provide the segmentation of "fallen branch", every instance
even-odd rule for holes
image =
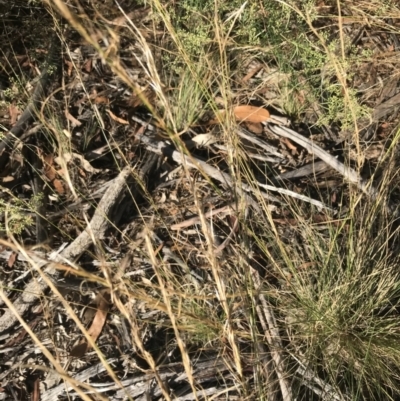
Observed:
[[[136,136],[145,145],[148,150],[169,157],[176,162],[190,168],[194,168],[200,171],[207,176],[212,178],[230,187],[234,187],[236,186],[229,174],[223,172],[201,160],[200,160],[193,156],[188,156],[174,149],[164,141],[156,140],[145,133]],[[270,185],[262,184],[257,182],[256,185],[264,188],[270,191],[281,193],[285,195],[293,197],[315,205],[321,208],[330,209],[321,202],[308,197],[283,188],[278,188]],[[268,193],[261,191],[259,191],[262,197],[273,202],[282,203],[282,201]],[[244,183],[240,183],[239,191],[254,192],[255,188],[250,185]],[[252,205],[259,211],[259,205],[252,201]]]
[[[354,184],[365,193],[376,199],[377,191],[367,182],[361,179],[357,172],[350,167],[346,166],[309,139],[288,128],[271,125],[267,125],[267,127],[272,133],[292,140],[306,149],[311,153],[315,155],[331,167],[337,171],[349,181]]]
[[[277,375],[279,384],[281,391],[283,401],[290,401],[294,400],[292,388],[287,378],[288,377],[288,373],[284,371],[284,349],[272,308],[268,304],[263,294],[259,293],[258,300],[255,299],[257,314],[260,320],[261,325],[264,331],[264,334],[269,346],[271,357],[274,362],[276,375]],[[254,283],[257,290],[261,287],[261,282],[258,273],[252,268],[252,274]]]
[[[131,172],[131,167],[127,166],[119,174],[108,188],[101,200],[91,220],[85,230],[67,247],[54,258],[55,263],[49,262],[35,263],[34,266],[37,270],[41,270],[47,265],[43,272],[53,283],[56,283],[61,273],[57,268],[57,263],[69,263],[79,256],[94,242],[102,239],[110,223],[109,214],[112,208],[120,198],[126,187],[126,182],[127,178]],[[34,279],[28,283],[24,290],[14,303],[15,308],[19,315],[23,315],[38,300],[41,295],[49,286],[42,277]],[[13,312],[6,310],[4,314],[0,317],[0,334],[9,329],[17,322],[17,318]]]
[[[4,168],[9,158],[9,154],[5,149],[11,149],[17,139],[24,133],[26,129],[33,121],[38,114],[40,103],[43,99],[52,80],[56,79],[57,73],[60,69],[59,67],[61,58],[61,44],[57,33],[54,33],[51,43],[46,61],[33,93],[29,104],[16,123],[0,142],[0,169]]]

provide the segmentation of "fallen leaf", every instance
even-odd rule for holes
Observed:
[[[233,113],[237,122],[242,123],[240,122],[253,123],[260,123],[268,121],[270,118],[270,113],[265,108],[248,105],[243,105],[241,106],[237,106],[233,109]],[[224,110],[218,112],[220,118],[216,118],[209,122],[209,124],[218,124],[224,116],[225,112]]]
[[[109,99],[107,97],[103,96],[99,96],[94,99],[95,104],[104,104],[108,105],[109,103]]]
[[[91,72],[92,68],[92,59],[88,59],[83,65],[83,70],[84,70],[89,73]]]
[[[55,189],[58,194],[63,195],[65,192],[64,187],[62,183],[59,179],[54,179],[53,181],[53,185]]]
[[[9,260],[8,258],[7,264],[9,268],[12,268],[15,262],[17,257],[17,253],[13,252],[10,255]]]
[[[239,106],[235,107],[233,111],[237,121],[241,122],[243,121],[255,123],[261,123],[267,121],[270,117],[270,113],[265,109],[258,107],[248,105]]]
[[[86,352],[88,348],[88,343],[85,341],[87,340],[83,340],[80,342],[72,348],[70,352],[70,356],[78,358],[83,357]]]
[[[96,301],[98,305],[97,311],[94,318],[91,326],[88,331],[88,333],[93,340],[93,342],[97,340],[103,328],[106,321],[107,315],[110,305],[110,294],[105,291],[98,293]],[[83,356],[90,347],[85,338],[79,343],[71,349],[70,355],[75,357],[79,357]]]
[[[91,326],[88,331],[89,335],[91,336],[94,341],[96,341],[101,332],[106,321],[107,315],[110,305],[110,294],[105,291],[99,293],[97,297],[98,307],[96,314],[94,318]]]
[[[20,111],[18,107],[16,105],[12,104],[10,104],[9,108],[10,120],[10,124],[13,125],[17,122],[18,116],[20,115]]]
[[[250,70],[242,80],[243,83],[245,83],[249,80],[260,71],[263,67],[263,66],[264,65],[260,64]]]
[[[256,134],[257,135],[261,135],[263,132],[263,127],[261,123],[246,122],[247,129],[252,132]]]
[[[46,177],[47,177],[49,181],[53,181],[56,177],[57,174],[55,169],[53,166],[53,164],[54,158],[52,154],[49,154],[44,156],[44,173]]]
[[[280,138],[281,142],[283,142],[287,147],[288,148],[292,151],[292,155],[297,155],[298,151],[296,146],[287,138]]]
[[[109,110],[107,110],[108,113],[113,120],[116,121],[121,124],[128,125],[129,123],[128,121],[118,117],[113,113]]]
[[[129,100],[128,101],[130,107],[135,108],[140,106],[145,105],[146,100],[148,104],[154,104],[155,96],[155,95],[154,91],[150,88],[146,88],[139,93],[133,93]]]
[[[87,178],[87,176],[84,171],[85,170],[83,170],[79,168],[78,171],[79,175],[84,178]]]
[[[79,126],[83,125],[82,124],[81,122],[71,115],[68,111],[69,110],[65,110],[65,115],[67,119],[71,122],[74,127]]]
[[[70,78],[73,68],[73,63],[71,61],[67,60],[64,61],[67,66],[67,76],[69,76]]]

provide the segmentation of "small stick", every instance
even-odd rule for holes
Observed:
[[[43,272],[46,275],[55,283],[61,274],[57,268],[57,262],[64,262],[68,263],[76,258],[81,254],[96,240],[102,239],[110,223],[109,216],[111,209],[119,199],[126,187],[126,181],[131,172],[131,167],[127,165],[113,181],[112,185],[110,185],[101,200],[91,220],[85,230],[67,247],[55,258],[55,263],[49,262],[38,263],[33,265],[38,271],[47,265]],[[48,288],[48,284],[41,277],[32,279],[27,285],[22,293],[14,303],[15,308],[19,315],[23,315],[39,298],[44,291]],[[0,317],[0,334],[9,329],[18,321],[15,314],[7,309],[4,314]],[[26,259],[29,256],[25,255]],[[25,253],[23,249],[20,250]]]

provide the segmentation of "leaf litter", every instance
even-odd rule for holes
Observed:
[[[335,124],[316,125],[321,112],[317,99],[307,99],[307,85],[290,95],[306,108],[288,128],[290,113],[285,113],[284,83],[290,75],[259,62],[244,69],[233,105],[216,110],[197,110],[198,119],[182,132],[172,132],[166,120],[167,113],[150,83],[143,50],[130,39],[126,17],[103,7],[104,23],[119,34],[98,30],[92,32],[94,43],[86,43],[71,26],[65,36],[63,86],[56,80],[42,111],[46,124],[41,133],[23,136],[10,150],[1,175],[1,198],[10,203],[16,198],[26,201],[43,192],[48,244],[36,244],[36,227],[26,226],[19,235],[6,230],[7,213],[0,208],[4,225],[1,256],[4,263],[0,277],[4,295],[12,301],[41,342],[61,362],[65,375],[75,379],[76,389],[57,372],[29,335],[17,324],[0,333],[2,357],[0,401],[18,393],[26,400],[29,392],[39,394],[42,400],[79,399],[94,393],[98,399],[222,399],[226,393],[230,399],[257,399],[255,382],[263,379],[268,393],[286,400],[294,399],[297,387],[305,398],[315,394],[321,399],[347,399],[346,390],[324,380],[326,370],[310,367],[299,347],[306,347],[291,335],[301,324],[271,306],[292,283],[314,273],[320,264],[307,245],[305,220],[326,239],[334,226],[350,231],[344,212],[353,207],[348,190],[354,185],[367,202],[380,200],[379,184],[385,180],[383,172],[378,180],[373,174],[397,162],[389,155],[399,122],[398,93],[400,89],[394,70],[400,49],[395,46],[397,34],[385,33],[345,19],[344,34],[353,36],[353,45],[373,53],[348,84],[371,110],[370,118],[358,118],[360,149],[350,139],[354,133]],[[156,23],[149,7],[127,13],[149,45],[158,64],[163,65],[157,49],[162,26],[150,27]],[[282,270],[265,226],[272,223],[283,244],[298,253],[295,272]],[[0,121],[8,130],[17,122],[19,109],[12,102]],[[18,303],[28,287],[39,292],[29,310],[18,309]],[[32,276],[41,283],[37,266],[48,266],[49,259],[57,262],[43,269],[59,293],[49,284],[31,287]],[[397,214],[396,191],[383,200],[388,214]],[[121,73],[106,61],[117,57],[133,84],[129,86]],[[123,195],[104,205],[118,178]],[[41,366],[35,378],[41,385],[30,391],[34,366]],[[85,238],[85,244],[79,251],[71,251],[70,244]],[[9,308],[0,318],[0,322],[15,320]],[[223,127],[231,117],[233,121],[229,139]],[[34,150],[37,160],[26,158],[26,147]],[[35,190],[34,175],[41,176],[40,191]],[[21,208],[20,213],[38,216],[38,211]],[[76,319],[86,323],[86,334],[79,330]],[[85,310],[91,310],[92,321],[84,321]],[[168,99],[169,89],[166,82],[162,91]],[[98,12],[89,8],[83,10],[89,15]],[[20,48],[15,58],[26,56]],[[59,295],[72,307],[67,310]],[[247,287],[238,277],[250,280]],[[352,360],[343,350],[341,358]],[[286,318],[288,329],[280,324]],[[232,168],[232,157],[239,163]],[[393,188],[399,180],[392,178]]]

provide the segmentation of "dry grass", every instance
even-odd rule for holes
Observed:
[[[373,201],[337,176],[326,176],[318,182],[335,180],[334,190],[327,191],[312,184],[312,178],[306,183],[288,184],[288,188],[318,198],[334,210],[324,212],[311,205],[282,195],[277,203],[268,201],[257,183],[262,178],[267,184],[274,174],[272,164],[261,167],[248,157],[249,148],[237,134],[237,125],[230,110],[237,104],[261,101],[263,93],[272,96],[268,106],[283,113],[288,110],[297,126],[311,118],[309,128],[313,133],[322,125],[329,125],[353,152],[350,158],[344,150],[340,156],[361,173],[366,173],[365,149],[368,140],[363,129],[368,102],[361,103],[352,69],[374,57],[352,49],[348,42],[353,31],[344,29],[352,17],[354,27],[366,26],[398,32],[385,21],[399,17],[400,12],[393,1],[386,9],[370,2],[333,2],[323,5],[312,2],[269,2],[223,3],[226,10],[212,1],[180,8],[157,0],[148,3],[152,10],[142,25],[120,7],[85,8],[77,2],[69,5],[59,0],[46,0],[56,22],[58,12],[98,56],[97,60],[114,80],[111,86],[123,85],[152,116],[160,134],[193,161],[186,135],[223,108],[218,127],[205,125],[225,147],[222,156],[205,148],[198,152],[232,177],[235,187],[223,188],[199,168],[198,173],[184,164],[175,171],[167,162],[162,166],[173,182],[164,188],[154,188],[138,176],[139,195],[132,196],[136,214],[124,225],[112,228],[120,248],[115,253],[127,256],[114,258],[108,247],[99,245],[90,251],[101,267],[95,273],[79,268],[79,275],[108,289],[113,307],[109,319],[114,328],[129,321],[127,336],[133,349],[126,353],[136,364],[128,372],[150,371],[161,390],[154,399],[176,399],[180,389],[161,377],[162,364],[181,362],[192,399],[323,400],[395,399],[399,396],[400,336],[400,300],[397,209],[389,214],[386,200],[396,198],[399,126],[395,118],[381,158],[370,166],[369,180],[378,186],[378,197]],[[54,154],[60,158],[71,197],[78,199],[87,189],[64,156],[77,145],[71,139],[77,128],[52,113],[42,121],[53,137]],[[106,365],[109,378],[123,388],[120,372],[106,361],[105,351],[91,337],[77,313],[77,304],[72,306],[52,284],[50,288],[93,350],[89,361],[100,360]],[[201,394],[203,387],[196,370],[197,359],[208,354],[224,361],[228,372],[216,377],[217,390],[210,396]],[[77,383],[22,319],[21,323],[56,372],[86,400],[92,399],[79,388],[91,388],[99,399],[108,399],[92,387]],[[130,162],[125,143],[110,136],[107,140],[119,168]],[[107,112],[93,101],[91,106],[100,128],[92,138],[86,131],[88,144],[104,129]],[[254,62],[260,64],[268,72],[255,78],[251,84],[242,80]],[[235,209],[226,217],[208,217],[211,206],[220,207],[229,204]],[[262,32],[256,12],[281,20],[281,33],[274,21]],[[171,225],[194,216],[199,220],[188,228],[176,230]],[[293,167],[297,158],[313,159],[297,147],[296,153],[286,152]],[[70,69],[85,89],[82,66],[75,63]],[[67,60],[74,60],[68,37],[63,36]],[[121,55],[128,44],[134,47],[129,63]],[[291,51],[294,47],[305,53],[296,60]],[[252,194],[239,190],[242,182],[250,186]],[[60,230],[60,237],[71,236],[71,231]],[[291,33],[293,22],[298,22],[296,35]],[[183,29],[191,22],[193,35]],[[87,222],[76,220],[76,225],[84,228]],[[204,26],[194,25],[196,17]],[[332,109],[339,113],[336,121]],[[281,142],[271,137],[271,143]]]

